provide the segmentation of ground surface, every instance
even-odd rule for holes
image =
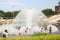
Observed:
[[[48,34],[42,33],[39,33],[35,34],[31,36],[23,36],[10,38],[4,38],[0,37],[0,40],[60,40],[60,34]]]

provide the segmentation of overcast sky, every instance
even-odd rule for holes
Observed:
[[[47,8],[50,8],[54,10],[54,6],[57,5],[58,5],[59,0],[0,0],[0,10],[8,11],[19,10],[22,8],[35,8],[40,10],[40,11]]]

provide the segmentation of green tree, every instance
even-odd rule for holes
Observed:
[[[4,16],[4,11],[0,10],[0,15]]]
[[[20,11],[14,11],[10,12],[5,12],[4,17],[8,19],[11,18],[15,18],[16,16]]]
[[[54,11],[51,9],[45,9],[41,11],[48,17],[52,16],[53,14],[54,16]]]
[[[0,10],[0,15],[1,15],[6,19],[13,18],[14,17],[15,19],[16,15],[20,12],[20,10],[18,11],[14,11],[10,12],[12,11],[5,12],[2,10]]]
[[[4,17],[7,18],[12,18],[13,17],[12,12],[5,12]]]
[[[12,13],[15,18],[20,11],[13,11]]]

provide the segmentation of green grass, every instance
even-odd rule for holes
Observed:
[[[43,33],[36,33],[31,36],[23,36],[19,37],[7,38],[0,38],[0,40],[60,40],[60,34],[51,34],[47,33],[49,34]]]
[[[30,36],[41,36],[52,35],[49,33],[34,33],[34,34]]]

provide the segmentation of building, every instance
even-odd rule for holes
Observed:
[[[55,13],[56,13],[60,12],[60,0],[58,3],[58,6],[55,6]]]

